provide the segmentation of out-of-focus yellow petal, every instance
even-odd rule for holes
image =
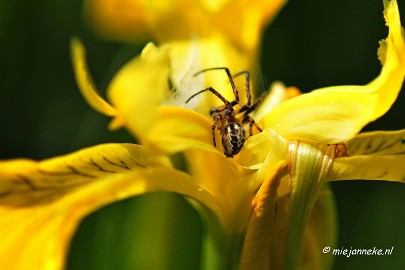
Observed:
[[[194,183],[191,177],[184,173],[170,168],[170,161],[165,157],[153,157],[140,146],[128,144],[108,144],[85,149],[67,156],[59,157],[40,162],[36,162],[29,160],[13,160],[0,163],[0,253],[2,257],[0,264],[0,269],[62,269],[70,239],[81,219],[89,213],[109,203],[132,196],[152,191],[166,191],[180,193],[201,202],[221,220],[221,212],[216,202],[209,194]]]
[[[102,35],[108,38],[133,41],[153,38],[158,41],[168,41],[168,40],[189,38],[194,34],[201,34],[207,32],[207,28],[210,24],[211,17],[210,10],[206,10],[200,1],[174,0],[156,0],[152,1],[136,0],[107,0],[100,4],[99,1],[87,0],[85,3],[85,14],[96,31]]]
[[[214,25],[219,27],[233,42],[237,46],[251,52],[255,53],[259,44],[262,32],[264,28],[275,16],[288,0],[273,0],[269,1],[263,0],[240,0],[238,1],[230,1],[214,16]]]
[[[73,65],[77,83],[82,94],[85,99],[92,108],[99,112],[108,116],[116,116],[116,110],[102,98],[100,96],[92,80],[89,72],[87,66],[85,58],[85,50],[82,44],[78,39],[75,38],[71,40],[71,50]]]
[[[85,3],[84,7],[85,17],[87,21],[93,28],[99,34],[109,38],[121,40],[145,40],[151,37],[152,32],[150,28],[148,10],[146,7],[147,2],[142,3],[142,1],[128,0],[105,0],[101,1],[93,0],[89,0],[84,2]]]
[[[405,73],[405,45],[396,0],[385,2],[385,16],[389,31],[388,38],[382,42],[379,51],[379,57],[383,64],[381,73],[375,80],[364,86],[340,86],[324,88],[298,97],[284,103],[273,110],[263,119],[266,126],[270,127],[280,134],[290,140],[298,140],[328,143],[336,143],[350,139],[356,134],[368,123],[376,119],[387,112],[397,97],[402,85]]]
[[[157,48],[150,42],[144,49],[141,56],[135,58],[125,65],[116,75],[113,79],[108,88],[108,96],[117,111],[119,124],[128,126],[132,132],[142,140],[150,127],[156,120],[158,116],[157,107],[161,104],[169,89],[169,73],[170,67],[168,53],[166,50]],[[117,126],[117,122],[113,122],[112,126]]]
[[[142,39],[146,40],[152,38],[160,42],[166,42],[177,39],[189,39],[195,36],[204,37],[208,36],[215,32],[228,37],[234,46],[247,51],[256,50],[259,43],[259,38],[264,27],[275,15],[281,8],[287,0],[274,0],[270,1],[258,0],[253,1],[241,0],[237,1],[221,0],[205,0],[195,1],[179,0],[171,1],[115,0],[107,0],[100,3],[96,0],[87,0],[84,7],[86,16],[95,30],[102,35],[108,38],[132,41]]]

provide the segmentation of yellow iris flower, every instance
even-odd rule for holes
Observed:
[[[233,158],[225,158],[219,143],[218,150],[212,143],[209,108],[221,104],[213,94],[202,94],[185,105],[186,99],[199,90],[212,86],[223,94],[227,99],[232,100],[232,90],[226,82],[225,73],[211,71],[198,76],[192,75],[204,68],[225,66],[236,72],[252,68],[255,63],[250,57],[256,53],[261,28],[269,15],[280,7],[281,2],[267,9],[262,8],[261,1],[238,1],[239,4],[263,12],[253,22],[245,21],[238,26],[242,34],[251,35],[247,29],[254,26],[256,38],[250,43],[226,27],[216,16],[229,16],[232,5],[227,1],[200,1],[201,7],[190,13],[188,9],[174,16],[171,4],[162,2],[162,6],[149,6],[145,3],[134,11],[141,12],[129,17],[139,19],[147,32],[162,43],[158,48],[150,43],[144,49],[141,55],[130,61],[115,75],[108,88],[108,102],[98,94],[86,65],[84,48],[78,40],[72,40],[72,56],[76,77],[83,96],[95,110],[112,117],[111,128],[125,127],[139,140],[140,144],[106,144],[92,147],[67,155],[39,162],[24,159],[0,162],[0,243],[0,269],[61,269],[64,265],[68,244],[78,224],[84,216],[109,203],[153,191],[165,191],[184,194],[202,215],[213,233],[213,244],[218,250],[217,254],[206,254],[207,259],[216,261],[219,269],[230,265],[245,269],[325,269],[331,265],[331,256],[322,256],[320,251],[323,246],[333,246],[335,239],[335,227],[333,197],[328,186],[323,184],[329,181],[353,179],[404,181],[405,143],[405,131],[364,133],[357,135],[364,126],[387,112],[395,100],[401,88],[405,74],[405,45],[396,1],[384,1],[384,13],[389,32],[387,39],[381,42],[378,53],[382,66],[381,74],[367,85],[328,87],[297,96],[297,89],[274,84],[269,94],[252,116],[264,131],[250,137],[239,154]],[[159,28],[168,27],[173,18],[191,27],[176,32],[172,38],[168,29],[159,36]],[[214,25],[219,24],[218,33],[213,34],[194,21],[194,16],[209,17]],[[184,171],[175,168],[172,157],[181,154],[187,164]],[[236,239],[243,239],[243,246],[232,246]],[[180,6],[188,7],[187,1],[177,1]],[[193,29],[197,29],[198,37],[191,36]],[[131,26],[123,30],[136,30],[141,28]],[[139,1],[117,1],[132,4]],[[135,37],[145,33],[134,33]],[[48,245],[40,246],[46,240]]]

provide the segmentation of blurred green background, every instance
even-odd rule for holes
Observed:
[[[74,80],[69,52],[69,41],[72,35],[78,35],[86,44],[90,69],[97,85],[103,92],[114,72],[127,60],[138,53],[144,44],[125,44],[103,40],[92,33],[83,22],[81,6],[82,0],[1,0],[0,8],[0,159],[23,157],[42,159],[71,152],[84,147],[106,142],[135,142],[124,130],[113,132],[107,130],[108,119],[91,110],[80,95]],[[348,84],[364,84],[376,77],[380,69],[376,54],[379,40],[386,37],[387,31],[382,14],[383,9],[382,0],[311,0],[296,0],[289,2],[266,31],[262,49],[261,63],[264,89],[275,80],[281,80],[287,85],[297,86],[304,92],[324,86]],[[201,233],[204,229],[196,212],[179,196],[161,193],[157,193],[128,200],[111,205],[85,219],[72,244],[68,267],[72,269],[160,269],[164,263],[170,263],[173,269],[198,269],[201,238]],[[394,248],[392,256],[368,256],[336,257],[335,269],[405,269],[405,184],[364,181],[348,181],[333,183],[338,209],[340,230],[338,247],[353,248]],[[404,128],[405,92],[403,91],[388,114],[365,128],[365,130],[395,130]],[[402,15],[405,22],[405,1],[398,1]],[[171,251],[163,255],[162,249]]]

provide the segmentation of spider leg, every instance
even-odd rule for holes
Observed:
[[[233,105],[221,95],[218,91],[211,87],[206,88],[194,94],[190,97],[187,99],[185,103],[188,103],[191,99],[200,94],[206,91],[209,91],[219,98],[225,105],[226,107],[232,111],[233,111]]]
[[[258,131],[261,132],[262,132],[262,130],[257,124],[254,120],[254,119],[249,116],[250,115],[245,115],[242,121],[242,123],[249,123],[249,136],[250,136],[254,135],[252,133],[252,127],[255,126]]]
[[[214,68],[210,68],[204,69],[194,74],[194,76],[196,76],[204,72],[214,70],[223,70],[225,71],[227,75],[233,91],[235,98],[236,99],[229,103],[233,106],[234,106],[239,103],[239,94],[234,82],[233,77],[228,67],[216,67]]]
[[[242,71],[233,75],[233,79],[234,78],[238,76],[243,75],[245,76],[245,88],[246,92],[247,102],[245,106],[251,106],[252,98],[250,88],[250,72],[248,71]]]
[[[217,126],[218,121],[222,119],[222,118],[221,114],[219,114],[214,118],[214,122],[211,127],[212,131],[213,144],[215,148],[216,146],[215,131],[215,130]]]
[[[239,113],[244,112],[244,115],[248,115],[249,114],[257,108],[257,106],[261,104],[266,96],[268,95],[268,91],[264,92],[263,92],[251,106],[247,106],[247,105],[241,107],[241,109],[237,112]]]

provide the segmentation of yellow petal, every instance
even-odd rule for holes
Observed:
[[[153,44],[149,43],[144,49],[141,56],[135,58],[125,65],[114,77],[108,88],[108,96],[117,111],[119,123],[128,127],[133,134],[139,137],[142,141],[147,131],[156,120],[158,116],[157,109],[158,105],[162,102],[169,89],[168,80],[169,82],[169,59],[167,50],[156,48]]]
[[[133,41],[138,40],[147,40],[151,35],[151,30],[149,26],[147,10],[142,4],[141,1],[127,0],[108,0],[100,1],[88,0],[84,2],[84,13],[85,11],[87,21],[93,28],[99,34],[109,38],[121,40],[129,40]]]
[[[283,269],[283,255],[285,248],[285,242],[287,222],[287,215],[289,200],[289,196],[280,196],[280,190],[279,183],[284,181],[283,176],[286,172],[282,172],[279,166],[285,164],[285,162],[279,162],[277,166],[273,167],[273,174],[269,174],[258,192],[253,205],[251,217],[247,231],[242,254],[241,269]],[[329,186],[325,185],[321,190],[313,208],[309,222],[306,229],[304,239],[303,258],[300,264],[300,269],[317,269],[321,270],[330,268],[333,258],[331,254],[323,254],[318,251],[327,245],[333,249],[336,243],[336,208],[334,202],[333,194]]]
[[[189,147],[205,148],[206,150],[213,151],[211,129],[212,119],[209,115],[209,111],[212,106],[222,103],[216,96],[208,92],[197,97],[186,104],[187,99],[197,92],[209,86],[216,87],[226,98],[233,99],[233,93],[226,74],[223,70],[211,71],[195,77],[194,74],[204,68],[215,65],[226,66],[238,71],[245,70],[248,62],[246,57],[233,48],[220,36],[200,40],[171,42],[157,48],[150,44],[145,47],[140,58],[136,58],[122,68],[112,81],[108,89],[108,95],[116,110],[119,123],[126,126],[130,131],[140,139],[141,143],[171,153],[183,150]],[[208,118],[203,117],[190,110],[186,110],[179,107],[187,107],[197,110]],[[174,89],[169,90],[169,79],[172,83]]]
[[[150,127],[146,133],[146,137],[147,145],[167,153],[173,153],[189,149],[197,149],[218,152],[218,150],[213,146],[211,130],[211,123],[205,118],[196,112],[178,107],[162,106],[158,109],[159,117],[152,127]]]
[[[107,0],[100,4],[97,0],[86,0],[85,5],[85,13],[90,23],[97,32],[105,37],[114,39],[135,41],[153,38],[162,43],[172,40],[189,39],[196,36],[205,37],[217,32],[231,40],[234,46],[249,51],[257,49],[261,33],[265,25],[270,21],[286,2],[286,0],[258,1],[246,1],[212,0],[190,1],[185,0],[165,1],[114,0]]]
[[[275,221],[277,212],[276,213],[275,202],[277,198],[277,189],[280,183],[282,177],[283,171],[286,167],[286,161],[280,161],[277,165],[272,168],[272,172],[267,177],[260,188],[253,203],[251,215],[243,246],[240,269],[270,269],[270,261],[273,259],[271,255],[274,248],[278,248],[273,245],[274,237],[276,233],[274,221]]]
[[[383,65],[380,75],[375,80],[364,86],[340,86],[324,88],[298,97],[284,103],[276,108],[264,118],[265,125],[290,140],[298,140],[328,143],[336,143],[350,139],[356,134],[368,123],[376,119],[387,112],[397,97],[403,82],[405,71],[405,46],[400,23],[397,4],[395,0],[385,3],[385,15],[389,31],[388,37],[382,44],[378,52]]]
[[[221,209],[222,214],[224,218],[222,225],[228,233],[242,233],[246,225],[248,212],[249,202],[248,198],[254,194],[247,189],[248,181],[242,178],[238,171],[236,166],[231,162],[220,152],[210,152],[198,149],[190,149],[184,152],[188,171],[196,183],[205,190],[206,190],[214,197]]]
[[[346,144],[347,150],[350,155],[397,155],[405,153],[405,130],[400,130],[398,131],[377,131],[371,132],[361,133],[350,140]]]
[[[243,0],[241,1],[230,1],[214,16],[214,25],[221,28],[221,31],[237,46],[253,53],[254,54],[259,44],[262,32],[265,26],[275,17],[278,12],[285,4],[288,0],[274,0],[270,1],[260,0]]]
[[[405,182],[405,169],[403,165],[405,162],[405,130],[385,132],[380,131],[364,133],[358,135],[346,143],[347,149],[350,156],[335,159],[331,173],[328,177],[331,181],[338,180],[383,180],[401,182]]]
[[[339,158],[334,161],[332,169],[328,179],[332,181],[337,180],[383,180],[399,182],[405,182],[405,171],[404,167],[405,161],[405,154],[400,154],[396,155],[385,155],[381,156],[361,155],[356,156]]]
[[[253,113],[253,117],[256,122],[260,122],[263,117],[269,113],[275,108],[286,101],[301,95],[301,93],[299,89],[295,87],[285,87],[285,85],[280,82],[276,81],[270,86],[269,93],[263,100],[261,104],[258,107]]]
[[[99,112],[108,116],[114,116],[116,113],[115,109],[102,98],[100,96],[92,80],[89,72],[87,66],[85,58],[85,50],[81,42],[78,39],[74,38],[71,41],[71,50],[73,65],[77,83],[82,94],[85,99],[92,108]]]
[[[252,136],[246,141],[244,146],[241,151],[240,155],[238,159],[238,163],[243,166],[250,169],[255,169],[259,168],[264,171],[266,171],[265,167],[272,167],[278,162],[287,158],[288,156],[288,146],[289,142],[280,136],[271,129],[265,129],[260,133],[256,135]],[[266,165],[261,166],[264,162]]]
[[[216,203],[208,193],[197,186],[187,174],[172,169],[167,158],[150,156],[143,147],[129,144],[108,144],[85,149],[69,155],[39,162],[28,160],[13,160],[0,163],[0,230],[1,234],[0,249],[1,258],[0,263],[0,269],[62,269],[70,239],[81,219],[89,213],[109,203],[139,194],[152,191],[168,191],[184,194],[201,202],[221,220],[221,213]]]
[[[209,10],[204,9],[200,1],[173,0],[169,1],[165,0],[153,1],[131,0],[107,0],[100,4],[99,1],[87,0],[85,4],[85,11],[90,23],[99,34],[108,38],[133,41],[153,38],[158,41],[163,42],[173,39],[186,39],[191,37],[195,33],[199,34],[206,33],[209,23],[211,15]]]

